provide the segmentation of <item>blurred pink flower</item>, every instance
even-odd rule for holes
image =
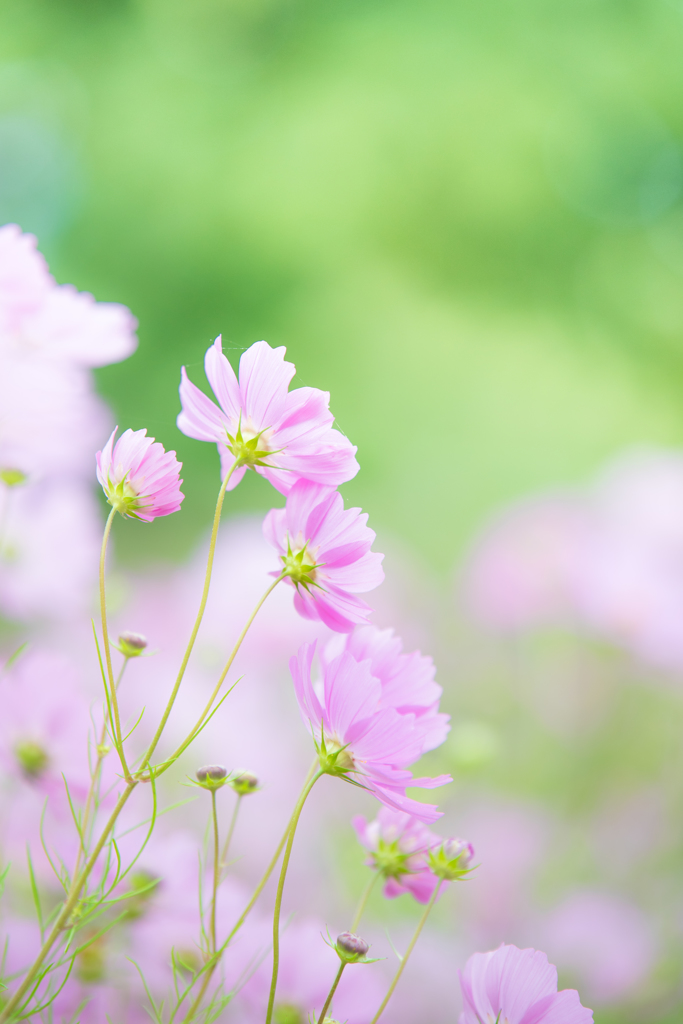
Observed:
[[[427,904],[439,880],[430,869],[427,855],[429,850],[441,845],[443,839],[429,830],[417,817],[382,806],[375,821],[368,823],[364,816],[354,816],[352,823],[360,842],[371,854],[366,863],[385,877],[384,896],[392,899],[409,892],[419,903]]]
[[[39,359],[62,360],[84,367],[102,366],[125,358],[133,352],[137,343],[135,336],[136,321],[125,307],[112,303],[97,303],[89,293],[80,293],[71,285],[57,285],[49,272],[44,258],[37,250],[35,236],[23,234],[17,225],[10,224],[0,228],[0,357],[6,347],[14,347]]]
[[[418,759],[422,752],[422,737],[415,728],[415,715],[411,713],[402,715],[395,708],[381,708],[382,687],[380,681],[371,675],[369,662],[357,662],[347,651],[324,666],[322,686],[313,685],[311,674],[315,645],[304,644],[289,662],[301,714],[319,748],[323,743],[328,754],[339,752],[333,774],[346,775],[369,790],[386,806],[412,814],[420,820],[431,822],[442,816],[435,805],[423,804],[406,796],[406,787],[435,788],[452,781],[449,775],[416,779],[404,768]]]
[[[569,972],[579,980],[582,987],[594,1002],[604,1004],[624,999],[646,980],[655,963],[656,955],[655,941],[652,927],[641,911],[631,903],[604,892],[592,891],[577,891],[571,895],[551,913],[541,928],[546,946],[563,971]]]
[[[381,566],[383,555],[370,551],[376,534],[367,527],[367,515],[356,509],[344,509],[341,494],[327,487],[301,480],[293,487],[288,496],[285,509],[272,509],[264,519],[263,530],[266,538],[280,554],[282,568],[270,575],[278,576],[282,571],[287,571],[287,582],[296,589],[294,603],[298,612],[307,619],[318,619],[334,631],[347,632],[356,624],[364,623],[371,612],[370,606],[354,595],[372,590],[382,582],[384,575]]]
[[[444,742],[449,730],[450,715],[439,713],[439,701],[443,691],[435,681],[435,667],[432,659],[416,651],[409,654],[402,653],[402,642],[391,629],[381,630],[371,625],[358,626],[346,636],[333,637],[321,651],[321,661],[330,660],[346,650],[359,662],[369,659],[372,673],[382,684],[381,707],[395,707],[401,714],[412,713],[416,716],[415,728],[423,735],[423,752],[434,749]]]
[[[64,620],[89,611],[97,579],[97,559],[101,537],[100,519],[92,490],[79,482],[45,482],[39,484],[0,489],[0,609],[10,619],[24,619],[35,617]]]
[[[136,431],[126,430],[114,445],[114,439],[118,428],[115,428],[104,449],[96,454],[97,477],[107,497],[109,504],[123,515],[150,522],[157,518],[178,511],[184,496],[180,490],[179,474],[181,465],[177,460],[174,451],[166,452],[161,444],[146,436],[146,429]]]
[[[464,1005],[459,1024],[577,1024],[586,1024],[593,1019],[592,1011],[581,1006],[579,995],[575,990],[557,991],[557,969],[549,963],[546,954],[529,948],[521,950],[511,945],[501,945],[497,950],[485,953],[476,953],[468,959],[463,972],[459,972]]]
[[[591,534],[590,516],[576,495],[551,495],[520,503],[498,516],[475,545],[466,574],[466,597],[474,612],[485,622],[502,629],[522,629],[542,623],[571,620],[574,615],[576,583]]]
[[[287,389],[295,372],[294,365],[284,361],[285,348],[272,349],[265,341],[256,342],[240,357],[239,380],[223,353],[220,335],[206,353],[204,369],[219,404],[213,402],[189,380],[183,366],[180,387],[182,410],[178,417],[178,427],[191,438],[218,443],[223,478],[238,460],[238,465],[229,482],[229,489],[235,488],[249,467],[264,476],[283,494],[287,494],[298,479],[305,479],[333,487],[353,478],[359,470],[354,448],[343,435],[332,427],[334,418],[329,410],[329,394],[312,388]]]

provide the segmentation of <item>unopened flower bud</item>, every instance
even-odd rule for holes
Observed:
[[[458,838],[452,838],[444,841],[441,846],[430,851],[429,862],[431,870],[438,877],[449,881],[462,878],[472,870],[470,866],[474,858],[474,850],[471,844]]]
[[[144,635],[130,631],[126,631],[119,635],[119,651],[127,658],[140,656],[149,643]]]
[[[196,776],[201,785],[211,789],[219,787],[223,785],[227,775],[227,769],[221,765],[209,765],[199,768],[196,772]]]
[[[17,742],[14,748],[14,753],[17,761],[21,769],[26,776],[32,779],[37,779],[43,774],[49,763],[49,758],[48,754],[42,746],[34,741],[28,739]]]
[[[236,793],[240,796],[248,795],[254,792],[258,789],[258,780],[257,776],[250,772],[246,771],[240,771],[229,780],[229,784]]]
[[[9,487],[17,486],[25,482],[27,478],[26,474],[19,469],[6,467],[8,468],[0,469],[0,480]]]
[[[368,954],[369,946],[363,939],[351,932],[343,932],[337,937],[336,944],[336,950],[341,960],[348,963],[352,963],[362,959]]]

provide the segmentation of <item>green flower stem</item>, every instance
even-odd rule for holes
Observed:
[[[192,1020],[198,1010],[214,971],[224,951],[242,926],[268,881],[277,863],[289,836],[294,818],[293,814],[271,860],[245,909],[229,934],[210,962],[205,965],[205,974],[202,986],[185,1019],[185,1024]],[[318,764],[317,756],[305,779],[302,794],[306,792]],[[170,1019],[171,1024],[182,1003],[191,990],[190,985],[182,995]]]
[[[241,804],[243,798],[243,794],[237,794],[234,808],[230,824],[223,849],[220,859],[220,870],[221,872],[227,867],[227,858],[230,846]]]
[[[113,506],[106,521],[101,549],[99,571],[99,586],[101,621],[111,710],[113,716],[112,727],[113,738],[120,760],[126,782],[131,783],[131,774],[127,764],[123,747],[119,710],[113,671],[107,620],[105,585],[105,564],[107,547],[116,510]]]
[[[119,798],[105,827],[93,851],[79,874],[72,883],[66,900],[40,952],[19,987],[0,1013],[0,1024],[4,1024],[14,1017],[15,1010],[21,1013],[20,1019],[31,1015],[23,1013],[25,1007],[20,1006],[22,999],[34,984],[43,964],[60,934],[66,926],[70,916],[77,904],[83,887],[93,868],[109,835],[113,829],[120,813],[137,784],[134,780],[131,780]]]
[[[294,838],[299,818],[305,802],[312,788],[324,773],[320,768],[308,782],[305,786],[299,798],[292,817],[279,880],[277,889],[273,919],[273,967],[268,1006],[265,1024],[271,1024],[273,1012],[279,969],[279,937],[281,906],[285,882]]]
[[[318,1024],[324,1024],[328,1010],[331,1004],[332,1000],[342,976],[344,970],[347,965],[347,961],[342,961],[336,976],[322,1008],[320,1016],[318,1020]]]
[[[212,811],[213,833],[214,842],[213,847],[213,876],[211,910],[210,929],[210,953],[215,954],[217,945],[216,932],[216,913],[217,893],[220,875],[220,860],[219,833],[216,800],[216,789],[211,790]]]
[[[392,981],[385,997],[376,1014],[372,1019],[371,1024],[376,1024],[387,1005],[397,985],[399,980],[424,926],[437,898],[442,882],[440,879],[433,892],[430,900],[420,920],[398,969]]]
[[[97,791],[102,763],[107,752],[104,748],[107,732],[106,713],[102,727],[97,748],[97,758],[93,771],[84,809],[81,830],[81,841],[73,874],[73,878],[77,876],[82,858],[86,855],[85,838],[87,832],[94,799]],[[117,691],[130,658],[125,656],[115,686]]]
[[[285,576],[284,572],[269,586],[257,603],[242,631],[233,649],[214,689],[202,713],[187,737],[167,760],[156,766],[155,772],[158,776],[168,769],[181,755],[194,739],[199,732],[212,707],[247,633],[260,609],[268,597]],[[151,756],[152,746],[144,758],[138,777]]]
[[[192,631],[179,670],[173,689],[161,720],[142,762],[139,773],[145,768],[152,756],[158,744],[172,709],[185,673],[203,617],[208,597],[212,573],[218,531],[226,489],[233,472],[238,465],[236,461],[226,475],[220,488],[215,509],[203,589],[199,608]]]
[[[361,897],[353,921],[350,927],[350,932],[355,933],[366,907],[368,900],[379,877],[379,872],[374,872]]]

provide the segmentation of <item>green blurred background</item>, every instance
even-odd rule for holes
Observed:
[[[181,436],[175,427],[179,367],[184,362],[201,384],[203,351],[219,331],[234,356],[259,338],[287,347],[301,382],[330,390],[338,424],[358,446],[363,472],[345,488],[347,498],[369,510],[373,527],[394,534],[446,573],[484,513],[515,494],[583,477],[615,450],[634,442],[679,443],[683,438],[683,154],[683,4],[661,0],[420,0],[4,0],[0,14],[0,216],[36,233],[58,279],[129,306],[140,320],[140,349],[127,363],[100,371],[99,384],[122,426],[144,427],[180,453],[187,485],[186,513],[156,524],[138,549],[138,530],[122,534],[120,552],[128,561],[185,555],[209,519],[218,482],[216,450]],[[233,508],[266,508],[273,492],[252,477],[233,498]]]

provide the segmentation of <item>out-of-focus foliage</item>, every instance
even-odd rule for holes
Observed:
[[[206,345],[220,330],[235,352],[259,338],[288,346],[304,383],[334,387],[334,408],[341,426],[359,446],[364,471],[346,495],[371,510],[373,522],[409,539],[440,569],[447,569],[482,512],[512,494],[581,475],[634,438],[668,443],[681,438],[683,219],[682,10],[666,0],[492,3],[488,0],[193,0],[8,0],[0,16],[0,215],[38,232],[59,277],[129,305],[141,320],[141,347],[134,359],[100,376],[122,427],[144,425],[178,450],[190,485],[186,514],[156,527],[142,550],[125,530],[128,558],[166,551],[169,543],[181,555],[209,516],[217,477],[213,452],[175,433],[178,364],[198,365]],[[238,506],[266,507],[265,488],[240,491]]]

